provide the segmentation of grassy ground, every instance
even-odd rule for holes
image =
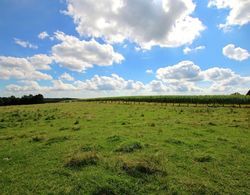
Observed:
[[[249,109],[241,108],[176,107],[150,104],[130,105],[75,102],[77,103],[52,104],[5,107],[0,107],[0,194],[125,194],[250,194],[250,154]]]

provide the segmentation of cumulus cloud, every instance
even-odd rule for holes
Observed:
[[[99,38],[103,38],[110,43],[118,43],[122,42],[126,39],[136,43],[143,49],[149,49],[153,46],[170,47],[176,47],[193,42],[205,28],[205,27],[199,19],[192,16],[196,6],[192,0],[147,0],[104,0],[96,2],[97,1],[83,0],[67,0],[68,4],[68,8],[64,13],[72,17],[77,26],[76,29],[80,35]]]
[[[231,28],[229,27],[236,26],[242,26],[248,24],[250,21],[250,1],[248,0],[210,0],[208,4],[208,7],[215,7],[218,9],[230,9],[229,14],[226,19],[226,21],[224,24],[220,24],[219,27],[225,30],[227,30]]]
[[[209,81],[219,81],[226,80],[226,79],[234,77],[236,74],[230,69],[226,68],[222,68],[214,67],[215,68],[211,68],[202,72],[201,74],[203,74],[205,79]]]
[[[42,40],[48,38],[49,36],[49,34],[45,31],[43,32],[41,32],[38,36],[38,38]]]
[[[43,55],[35,55],[35,56],[28,58],[22,58],[12,57],[0,56],[0,80],[4,80],[12,78],[18,79],[39,80],[51,80],[52,78],[50,75],[43,73],[37,70],[45,70],[49,69],[48,62],[50,60],[46,59],[50,57]]]
[[[16,38],[14,38],[14,42],[18,45],[24,48],[38,49],[38,46],[30,43],[28,41],[24,41]]]
[[[153,92],[165,92],[170,91],[170,88],[163,82],[158,80],[154,80],[152,81],[147,85],[147,89]]]
[[[183,49],[183,53],[186,55],[190,53],[194,53],[198,51],[203,50],[207,47],[204,46],[198,46],[194,48],[186,47]]]
[[[223,54],[227,57],[234,60],[241,61],[246,60],[250,57],[250,53],[245,49],[238,47],[237,48],[234,44],[230,44],[226,46],[223,49]]]
[[[63,73],[60,77],[61,80],[72,81],[76,80],[69,74],[65,72],[66,73]]]
[[[76,81],[75,84],[79,87],[77,88],[88,90],[103,90],[107,91],[114,90],[138,90],[143,89],[144,86],[143,83],[139,82],[140,81],[127,80],[115,74],[110,75],[112,76],[102,76],[96,75],[92,78],[88,80],[84,81]]]
[[[89,41],[82,41],[77,38],[73,36],[66,35],[62,32],[55,32],[55,38],[60,41],[60,43],[52,47],[52,54],[56,62],[63,66],[75,71],[81,72],[93,67],[93,65],[102,66],[110,66],[116,63],[121,63],[125,58],[120,54],[115,52],[112,46],[108,44],[99,44],[96,40],[92,39]]]
[[[28,57],[27,59],[35,69],[40,70],[49,70],[51,69],[50,65],[53,61],[52,57],[48,56],[44,54],[38,54],[31,57]]]
[[[183,61],[178,64],[158,69],[157,72],[157,78],[162,82],[157,85],[164,85],[159,88],[161,89],[168,90],[176,92],[183,92],[187,91],[192,92],[204,92],[208,93],[221,92],[233,92],[244,87],[249,88],[250,86],[250,77],[244,77],[237,74],[232,70],[228,68],[224,68],[214,67],[206,70],[202,70],[198,65],[196,65],[191,61]],[[198,86],[198,83],[203,83],[205,82],[210,82],[211,85],[208,88],[204,89]]]
[[[201,80],[201,68],[197,65],[196,65],[191,61],[181,61],[181,62],[175,65],[167,67],[158,69],[156,73],[157,74],[157,78],[164,81],[194,81]]]
[[[41,86],[35,81],[20,81],[19,84],[12,84],[7,86],[6,89],[9,91],[15,92],[36,91],[43,91],[47,93],[49,92],[58,91],[94,91],[98,92],[103,91],[139,91],[144,89],[145,87],[143,83],[138,81],[129,80],[125,80],[125,79],[115,74],[110,75],[112,76],[102,76],[96,75],[92,78],[87,80],[81,81],[78,80],[71,84],[65,83],[60,79],[58,80],[52,80],[52,86]]]
[[[182,61],[177,64],[158,69],[156,73],[156,78],[148,83],[144,84],[142,81],[127,80],[116,74],[113,74],[109,76],[104,76],[96,75],[89,79],[85,80],[76,80],[70,84],[62,81],[64,80],[68,80],[61,77],[57,80],[51,80],[51,85],[47,86],[41,86],[35,81],[23,81],[19,84],[10,85],[6,87],[7,91],[15,93],[22,92],[24,93],[28,91],[43,92],[50,94],[54,92],[54,96],[58,92],[65,92],[64,95],[72,97],[72,94],[76,94],[79,98],[81,94],[85,94],[81,97],[89,97],[89,94],[95,94],[94,97],[99,96],[129,95],[141,94],[184,94],[229,94],[236,91],[244,93],[250,86],[250,77],[240,75],[234,72],[233,70],[226,68],[213,67],[203,71],[199,66],[190,61]],[[205,84],[206,88],[203,87]]]
[[[16,92],[29,92],[38,91],[42,91],[46,90],[46,87],[41,87],[38,82],[34,81],[29,81],[25,80],[18,82],[23,85],[19,85],[13,84],[9,85],[6,87],[7,91]]]

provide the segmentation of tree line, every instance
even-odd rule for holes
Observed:
[[[142,96],[122,97],[118,97],[100,98],[86,99],[82,101],[101,101],[108,102],[106,101],[115,102],[138,102],[157,103],[163,103],[184,104],[222,104],[220,105],[229,104],[234,104],[243,105],[250,104],[250,96],[246,95],[247,96],[241,95],[214,95],[210,96]]]
[[[39,104],[44,103],[44,98],[42,94],[37,94],[39,95],[25,95],[20,98],[18,97],[13,96],[7,97],[0,97],[0,106],[15,105],[20,105],[35,104]]]

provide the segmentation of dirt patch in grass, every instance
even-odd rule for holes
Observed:
[[[127,143],[123,144],[118,148],[114,151],[118,152],[129,153],[139,150],[140,150],[144,147],[143,146],[140,142],[130,142],[132,143]]]
[[[95,152],[87,152],[81,153],[79,152],[75,154],[68,159],[66,161],[64,166],[70,168],[76,169],[88,166],[95,165],[96,165],[99,159],[99,158]]]

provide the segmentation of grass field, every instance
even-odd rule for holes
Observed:
[[[39,105],[0,107],[0,194],[136,194],[250,194],[250,113],[248,108],[227,108],[167,106],[156,104],[109,104],[90,102],[75,102],[71,103],[44,104]]]

